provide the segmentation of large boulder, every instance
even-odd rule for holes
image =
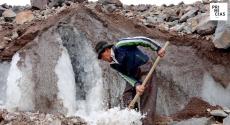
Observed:
[[[8,9],[6,10],[2,13],[2,14],[5,20],[5,21],[10,22],[14,20],[16,16],[16,13],[11,10],[13,9]]]
[[[39,9],[45,9],[46,8],[48,4],[48,0],[30,0],[31,4],[31,6],[36,8]]]
[[[215,32],[215,36],[213,42],[216,48],[225,49],[229,48],[230,46],[230,4],[227,5],[229,5],[228,8],[229,8],[228,11],[229,11],[228,14],[228,20],[226,21],[218,21],[218,24]]]
[[[29,22],[33,20],[34,19],[34,15],[33,15],[32,11],[28,10],[29,11],[24,11],[17,14],[16,19],[16,23],[19,24],[24,24],[25,22]]]
[[[190,10],[181,17],[179,21],[182,22],[188,21],[186,20],[197,15],[198,9],[197,8],[193,8]]]
[[[199,23],[197,27],[196,28],[196,32],[201,35],[209,35],[215,33],[216,25],[217,27],[217,23],[218,22],[209,20],[209,17],[207,17],[207,18],[203,20],[200,22]]]

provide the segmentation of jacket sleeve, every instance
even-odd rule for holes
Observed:
[[[112,68],[117,71],[118,71],[118,74],[126,81],[132,86],[134,87],[135,86],[140,85],[141,82],[134,78],[134,77],[127,75],[123,72],[123,68],[118,65],[120,64],[110,64],[111,68]]]
[[[148,47],[152,49],[153,51],[157,51],[161,49],[161,47],[159,43],[158,42],[146,37],[128,37],[130,38],[125,38],[118,40],[120,41],[115,44],[116,47],[129,46],[139,46]]]
[[[120,72],[119,71],[119,75],[132,86],[135,87],[138,85],[140,85],[140,81],[139,81],[132,77],[126,75]]]

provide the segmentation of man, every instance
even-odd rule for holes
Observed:
[[[110,63],[110,65],[113,69],[117,70],[122,77],[128,82],[124,91],[123,96],[123,101],[126,107],[127,107],[134,97],[136,93],[137,92],[141,94],[141,103],[140,101],[141,112],[146,114],[146,116],[143,120],[143,124],[146,125],[154,125],[154,119],[156,107],[157,88],[156,83],[155,77],[151,77],[153,78],[147,83],[146,87],[141,86],[142,81],[143,79],[142,77],[147,74],[151,67],[151,61],[150,61],[148,56],[141,51],[137,46],[139,46],[148,47],[157,52],[158,56],[163,57],[165,54],[165,50],[155,41],[149,38],[145,37],[128,37],[130,38],[125,38],[121,39],[115,44],[108,44],[107,42],[103,41],[98,42],[95,48],[95,49],[98,54],[98,59],[101,59]]]

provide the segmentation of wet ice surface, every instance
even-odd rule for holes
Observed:
[[[5,101],[6,93],[6,82],[8,74],[9,69],[10,67],[10,63],[8,62],[0,62],[0,75],[1,73],[0,78],[0,105],[3,105]]]
[[[114,108],[113,108],[106,110],[97,111],[89,112],[89,114],[88,114],[83,110],[84,111],[80,110],[75,114],[78,116],[79,116],[84,119],[91,125],[142,125],[140,118],[141,119],[143,117],[140,112],[137,112],[134,110],[125,109],[121,110],[120,108],[116,107]]]

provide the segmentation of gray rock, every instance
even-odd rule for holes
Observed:
[[[48,5],[50,7],[55,7],[62,6],[62,4],[66,1],[64,0],[49,0]]]
[[[1,17],[3,13],[6,9],[1,6],[0,7],[0,15]]]
[[[10,6],[5,3],[1,5],[2,7],[6,9],[10,9]]]
[[[201,35],[209,35],[215,33],[216,25],[217,27],[217,23],[218,22],[209,20],[209,17],[205,18],[207,19],[201,21],[196,28],[196,32]]]
[[[111,13],[115,11],[117,7],[113,4],[108,4],[110,5],[106,5],[106,7],[105,7],[108,13]]]
[[[208,4],[212,1],[208,0],[202,0],[202,3],[204,4]]]
[[[184,5],[184,2],[182,0],[179,4],[178,2],[178,5]]]
[[[170,28],[171,31],[181,32],[186,25],[185,23],[181,23],[183,24],[178,24],[175,26]]]
[[[145,5],[141,4],[143,5],[138,5],[136,8],[137,11],[143,12],[149,9],[151,7],[147,5]]]
[[[16,13],[11,10],[13,9],[8,9],[3,12],[3,17],[16,17]]]
[[[11,39],[14,40],[18,38],[19,36],[17,32],[18,31],[14,31],[12,34]]]
[[[230,125],[230,116],[229,116],[223,120],[223,125]]]
[[[222,110],[213,110],[209,113],[213,116],[222,117],[227,117],[229,115],[227,114]]]
[[[98,0],[98,2],[104,5],[111,4],[113,4],[117,6],[118,7],[122,7],[122,2],[121,4],[120,0]]]
[[[182,22],[184,22],[188,19],[197,15],[198,9],[196,8],[194,8],[192,9],[186,13],[181,17],[179,21]]]
[[[193,32],[191,27],[187,26],[186,25],[183,29],[183,33],[184,32],[188,34],[192,34],[192,32]]]
[[[39,9],[45,9],[46,8],[48,4],[48,0],[30,0],[31,2],[31,6]]]
[[[2,14],[2,15],[4,18],[6,22],[10,22],[14,20],[16,16],[16,13],[11,10],[13,9],[9,9],[5,10]]]
[[[152,17],[154,16],[150,16],[146,18],[146,22],[149,23],[155,23],[164,22],[164,19],[162,18],[160,18],[156,16]]]
[[[215,33],[213,42],[216,48],[225,49],[226,49],[230,47],[230,8],[229,6],[228,20],[226,21],[218,21],[218,23]],[[229,5],[230,7],[230,4]]]

